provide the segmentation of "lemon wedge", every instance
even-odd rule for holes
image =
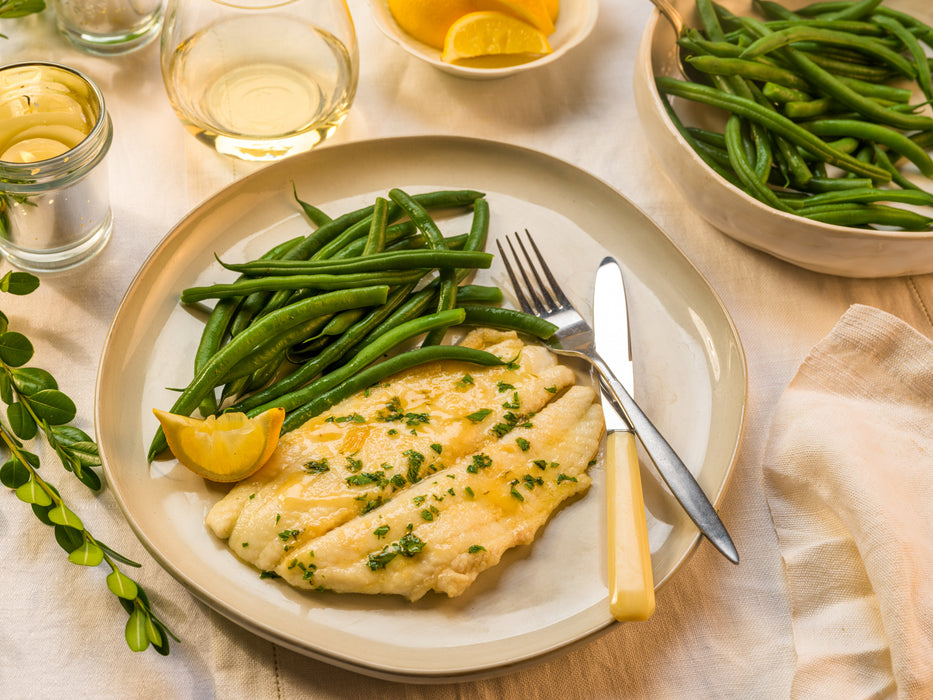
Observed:
[[[400,27],[416,40],[440,50],[443,49],[446,34],[453,23],[460,17],[477,9],[474,0],[388,0],[388,7],[391,14]]]
[[[475,11],[496,11],[523,20],[545,35],[550,35],[555,29],[549,6],[545,0],[477,0]]]
[[[538,56],[550,53],[551,48],[545,35],[526,22],[497,11],[482,11],[467,14],[457,20],[448,31],[441,57],[443,61],[452,63],[461,60],[484,56],[521,55]]]
[[[259,470],[271,456],[278,442],[280,432],[285,416],[284,408],[270,409],[252,418],[238,412],[224,413],[217,417],[211,416],[204,420],[178,415],[157,409],[152,409],[163,429],[169,448],[176,459],[193,472],[211,481],[224,483],[242,480]]]

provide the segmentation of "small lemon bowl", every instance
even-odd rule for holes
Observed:
[[[552,63],[583,41],[590,33],[595,25],[598,12],[598,0],[561,0],[559,14],[555,23],[555,31],[547,38],[553,51],[546,55],[524,62],[505,65],[499,60],[490,60],[481,65],[465,65],[453,64],[442,61],[440,51],[416,40],[405,32],[397,23],[389,10],[387,0],[370,0],[371,15],[375,23],[384,34],[410,54],[444,72],[464,78],[480,80],[499,79]]]
[[[651,16],[643,33],[637,57],[633,85],[637,110],[648,142],[672,182],[702,217],[725,234],[751,247],[803,268],[820,273],[857,278],[875,278],[933,273],[933,232],[866,229],[827,224],[773,209],[728,182],[709,167],[681,136],[668,115],[655,83],[656,76],[680,77],[676,62],[675,34],[669,23],[656,10]],[[681,101],[673,103],[679,115],[690,123],[716,123],[722,118],[717,110]],[[886,5],[923,17],[929,17],[929,0],[887,0]],[[738,15],[757,16],[752,0],[720,0],[722,5]],[[688,26],[699,26],[694,0],[675,0],[674,4],[684,17]],[[787,0],[790,9],[808,4],[813,0]]]

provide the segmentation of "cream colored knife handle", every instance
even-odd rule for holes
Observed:
[[[634,433],[627,431],[610,431],[607,436],[608,543],[610,606],[614,618],[621,621],[646,621],[655,611],[655,601],[651,559],[638,459]]]

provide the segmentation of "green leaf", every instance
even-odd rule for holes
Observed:
[[[31,473],[28,468],[24,465],[19,460],[11,458],[4,463],[0,468],[0,483],[11,489],[16,489],[28,482],[31,477]]]
[[[50,505],[53,501],[48,494],[32,476],[29,481],[17,488],[15,492],[17,497],[22,501],[41,506]]]
[[[133,580],[118,570],[115,569],[107,576],[106,581],[108,587],[114,595],[124,600],[134,600],[138,594],[138,586]]]
[[[10,379],[6,372],[0,372],[0,398],[4,403],[9,404],[13,403],[15,401],[15,397]]]
[[[30,367],[19,367],[11,369],[12,380],[17,389],[23,394],[28,396],[44,389],[58,389],[58,385],[52,374],[45,370],[40,368]]]
[[[65,394],[57,390],[47,389],[38,392],[30,397],[30,403],[36,416],[52,425],[62,425],[74,419],[76,415],[76,407],[73,401]]]
[[[147,616],[142,610],[136,607],[130,615],[125,628],[125,638],[130,649],[135,652],[144,651],[149,645],[150,641],[147,632],[146,620]]]
[[[0,291],[6,292],[20,296],[29,294],[37,289],[40,283],[39,278],[29,273],[23,272],[16,272],[10,271],[0,279]]]
[[[52,427],[51,431],[60,444],[71,446],[80,443],[93,442],[93,438],[83,431],[73,426],[62,425]]]
[[[114,560],[127,565],[139,568],[141,564],[132,560],[116,551],[111,548],[99,540],[97,540],[97,544]]]
[[[7,316],[0,310],[0,333],[5,333],[8,329],[9,324],[9,320]]]
[[[148,638],[155,648],[162,645],[163,638],[158,626],[152,618],[148,614],[146,617],[146,629]]]
[[[102,487],[102,483],[99,475],[90,468],[83,468],[79,470],[73,470],[78,479],[87,487],[95,491],[99,491]]]
[[[48,513],[54,505],[54,503],[44,506],[40,506],[33,504],[31,506],[34,513],[38,519],[46,525],[54,527],[55,525],[48,517]]]
[[[33,347],[31,343],[23,334],[12,331],[8,331],[0,335],[0,360],[12,367],[18,367],[23,365],[31,359],[34,353]]]
[[[92,542],[85,540],[82,545],[71,552],[68,558],[74,564],[93,567],[99,565],[103,560],[103,552],[97,545]]]
[[[73,528],[59,525],[55,525],[54,530],[55,537],[57,542],[66,552],[70,553],[80,547],[84,542],[84,537],[82,532]]]
[[[61,504],[49,511],[48,515],[50,520],[57,525],[70,527],[80,531],[84,529],[83,524],[79,517],[63,504]]]
[[[7,411],[7,417],[11,428],[16,436],[23,440],[30,440],[34,438],[38,431],[38,427],[32,416],[21,402],[18,401],[8,406]]]
[[[45,4],[44,0],[11,0],[7,3],[0,3],[0,17],[5,18],[16,18],[43,11],[45,8]]]

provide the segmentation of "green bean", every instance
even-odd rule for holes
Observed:
[[[311,381],[322,371],[345,356],[350,348],[392,313],[410,294],[414,285],[391,290],[386,303],[369,311],[365,317],[351,327],[341,336],[314,357],[309,359],[293,372],[275,384],[240,400],[228,410],[245,412],[299,388]]]
[[[899,132],[884,126],[867,123],[862,121],[842,119],[822,119],[809,122],[804,126],[808,131],[819,136],[849,136],[881,144],[902,155],[916,165],[921,172],[928,177],[933,177],[933,161],[927,152],[913,141]]]
[[[172,413],[188,416],[196,408],[207,393],[211,392],[228,370],[269,337],[314,317],[334,313],[345,309],[386,303],[389,288],[383,285],[322,294],[278,310],[258,320],[215,353],[177,398],[171,409]],[[159,429],[150,447],[148,457],[150,461],[166,447],[164,435]]]
[[[771,21],[766,22],[765,26],[769,29],[776,31],[799,26],[828,29],[870,36],[884,36],[884,31],[873,22],[853,20],[848,21],[842,20],[831,20],[798,18],[785,20]]]
[[[241,377],[252,375],[256,370],[273,362],[274,358],[284,355],[289,347],[319,333],[332,318],[332,316],[319,316],[287,329],[276,335],[272,336],[259,345],[246,357],[242,359],[229,369],[222,378],[222,382],[230,382]]]
[[[703,73],[732,76],[736,75],[753,80],[765,81],[802,91],[809,88],[809,83],[790,71],[768,64],[740,58],[721,58],[709,55],[691,56],[684,60]]]
[[[351,395],[382,381],[392,375],[415,366],[438,360],[447,361],[457,361],[489,366],[503,364],[502,360],[489,352],[458,346],[436,345],[413,349],[361,370],[339,385],[312,400],[287,416],[281,432],[285,433],[298,427],[308,420],[330,408]]]
[[[225,268],[253,276],[259,275],[274,276],[282,275],[343,274],[399,270],[460,268],[487,269],[491,266],[492,254],[473,250],[465,251],[449,250],[445,244],[444,250],[413,250],[381,252],[349,259],[336,259],[303,261],[298,260],[259,261],[243,263],[227,263],[220,261]]]
[[[800,209],[797,213],[801,216],[825,223],[846,226],[853,226],[874,225],[896,227],[905,230],[923,230],[929,228],[933,223],[933,219],[912,211],[874,204],[860,206],[854,205],[850,208],[839,208],[837,204],[826,210],[814,210]]]
[[[436,224],[424,208],[412,197],[401,189],[394,188],[389,191],[389,197],[408,214],[418,228],[427,238],[429,246],[436,251],[446,250],[446,244],[442,235]],[[443,311],[453,308],[456,303],[457,281],[457,270],[443,267],[439,272],[440,287],[438,296],[437,311]],[[443,339],[445,329],[435,329],[425,338],[424,345],[430,345],[439,344]]]
[[[784,20],[801,21],[800,15],[797,14],[776,2],[769,0],[753,0],[753,5],[767,18],[774,20]]]
[[[293,181],[293,195],[295,200],[301,207],[308,219],[314,224],[319,227],[332,221],[332,218],[320,209],[300,199],[297,192],[297,186]]]
[[[696,0],[696,8],[703,27],[707,36],[714,41],[719,41],[724,38],[724,34],[718,18],[714,4],[712,0]]]
[[[877,25],[889,31],[901,41],[913,58],[916,69],[916,80],[927,100],[933,100],[933,85],[931,85],[931,71],[925,52],[916,38],[902,23],[890,17],[883,15],[877,15],[872,18]]]
[[[870,82],[856,78],[841,76],[837,76],[837,80],[855,92],[865,97],[887,101],[893,103],[908,103],[912,97],[912,93],[909,89],[878,83]]]
[[[453,309],[420,317],[399,325],[379,337],[377,341],[365,347],[352,357],[348,362],[295,391],[278,396],[274,400],[251,409],[248,415],[254,416],[274,407],[283,407],[287,413],[302,406],[344,382],[363,369],[409,340],[437,328],[446,328],[463,323],[466,313],[461,309]]]
[[[802,90],[798,90],[768,81],[763,85],[762,90],[763,95],[772,102],[784,103],[793,102],[805,102],[814,99],[812,95]]]
[[[374,211],[370,228],[362,255],[367,256],[382,252],[386,246],[387,226],[388,200],[382,197],[377,197],[374,207]]]
[[[680,81],[660,75],[656,80],[659,90],[664,94],[668,94],[699,102],[724,109],[757,122],[803,148],[822,156],[829,162],[843,169],[858,173],[882,181],[890,180],[890,174],[875,166],[862,163],[848,154],[838,152],[820,139],[777,112],[770,111],[753,101],[736,96],[725,94],[703,85]]]
[[[746,161],[741,146],[741,120],[734,115],[728,119],[725,132],[728,156],[734,171],[743,183],[743,189],[756,198],[777,209],[790,212],[790,210],[758,177],[754,170]]]
[[[818,193],[843,190],[847,191],[859,188],[873,187],[873,180],[865,178],[857,178],[847,177],[843,178],[813,177],[806,185],[806,191]]]
[[[826,13],[825,18],[832,21],[849,20],[857,20],[869,14],[881,4],[882,0],[860,0],[857,2],[853,2],[847,7],[834,12]]]
[[[289,259],[308,259],[324,246],[342,233],[348,228],[362,220],[372,216],[375,206],[374,204],[347,213],[322,226],[288,253],[285,257]],[[482,197],[483,193],[473,190],[439,190],[415,195],[415,200],[427,209],[442,208],[471,205],[476,199]],[[261,313],[267,313],[282,306],[290,296],[290,290],[281,290],[269,297]]]
[[[789,28],[771,32],[753,42],[742,54],[742,58],[753,59],[800,41],[813,41],[819,43],[850,48],[877,58],[907,78],[916,78],[916,69],[911,62],[876,39],[835,30],[803,25],[799,25]]]
[[[484,285],[466,284],[459,287],[457,296],[458,306],[466,304],[497,304],[503,302],[503,294],[500,288],[491,286]]]
[[[469,304],[460,306],[465,312],[464,325],[481,326],[517,331],[531,335],[543,340],[550,339],[557,330],[557,326],[550,322],[532,315],[506,308]]]
[[[879,189],[868,186],[835,191],[828,191],[823,193],[811,195],[803,199],[787,202],[792,208],[809,207],[827,204],[844,203],[893,202],[905,203],[918,206],[933,206],[933,194],[917,190],[889,189]]]
[[[805,79],[831,97],[863,115],[886,125],[904,129],[933,129],[933,119],[922,115],[904,114],[889,110],[859,94],[847,85],[827,72],[804,54],[788,45],[780,49],[781,55],[795,67]],[[742,18],[743,25],[763,38],[767,38],[769,31],[759,23],[747,18]]]
[[[374,285],[397,285],[415,282],[425,275],[428,271],[415,269],[411,271],[368,272],[349,274],[320,274],[272,276],[252,278],[232,283],[188,288],[181,293],[181,302],[187,304],[212,298],[220,299],[230,297],[242,296],[257,291],[292,291],[308,289],[334,291]]]

